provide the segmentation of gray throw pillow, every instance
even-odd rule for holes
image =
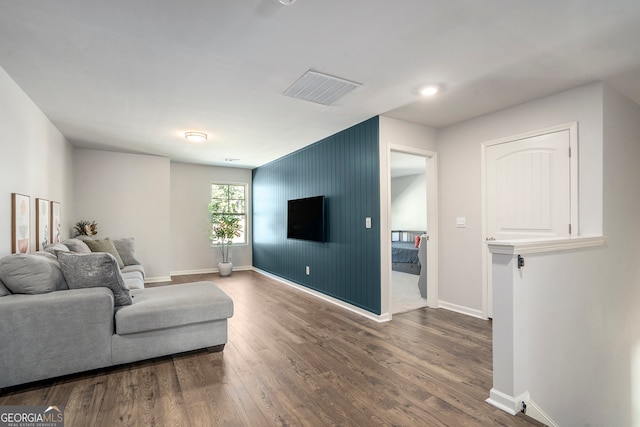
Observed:
[[[0,259],[0,280],[11,293],[18,294],[41,294],[55,291],[68,289],[67,285],[57,260],[45,255],[52,255],[44,252],[37,255],[14,254]]]
[[[11,294],[9,290],[5,287],[3,283],[0,280],[0,297],[4,296],[9,295]]]
[[[91,249],[81,240],[74,238],[72,239],[68,239],[62,242],[70,251],[78,253],[91,253]]]
[[[78,235],[73,237],[75,239],[82,240],[80,241],[95,240],[91,237],[86,235]]]
[[[133,237],[129,237],[131,238],[114,239],[113,242],[117,251],[119,254],[125,266],[132,265],[139,265],[142,263],[136,258],[135,246],[135,242]]]
[[[124,264],[113,242],[107,238],[102,240],[85,240],[84,242],[91,250],[91,252],[102,252],[111,254],[115,258],[120,269],[124,268]]]
[[[56,254],[56,251],[63,251],[67,252],[70,250],[67,246],[62,243],[56,243],[48,245],[44,248],[44,251],[54,255]]]
[[[116,260],[110,253],[98,252],[87,254],[77,254],[62,252],[58,252],[58,259],[65,278],[70,289],[75,289],[99,287],[107,287],[113,292],[116,307],[132,304],[130,293],[125,284]]]

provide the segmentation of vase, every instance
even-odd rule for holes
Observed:
[[[228,276],[230,275],[232,271],[233,265],[231,262],[219,262],[218,265],[219,274],[222,276]]]

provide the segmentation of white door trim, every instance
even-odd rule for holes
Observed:
[[[572,226],[570,236],[579,236],[578,195],[578,122],[570,122],[538,130],[515,135],[508,137],[487,141],[481,144],[481,198],[482,220],[482,239],[484,240],[487,236],[487,206],[486,199],[487,195],[486,186],[486,151],[487,147],[498,144],[506,143],[538,136],[550,133],[569,130],[569,144],[571,152],[570,163],[570,216]],[[491,279],[490,274],[489,261],[491,256],[486,242],[483,242],[482,257],[482,317],[487,318],[492,316],[492,300],[491,287],[489,284]]]
[[[412,147],[395,144],[388,144],[381,160],[381,246],[381,292],[382,302],[381,306],[383,314],[387,310],[391,314],[391,278],[392,274],[391,263],[391,245],[390,238],[392,229],[391,224],[391,181],[390,158],[392,151],[422,156],[427,159],[427,220],[429,237],[427,255],[427,306],[437,308],[439,303],[438,290],[438,218],[437,153]]]

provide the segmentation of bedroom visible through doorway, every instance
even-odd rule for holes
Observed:
[[[390,189],[391,201],[391,208],[390,212],[391,220],[391,255],[392,259],[391,290],[391,313],[396,314],[421,308],[427,307],[426,288],[426,240],[421,243],[421,239],[426,239],[427,231],[427,158],[423,156],[401,152],[391,151],[390,161],[391,181]]]

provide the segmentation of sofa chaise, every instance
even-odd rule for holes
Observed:
[[[233,301],[212,282],[202,282],[145,288],[139,278],[145,276],[142,266],[130,268],[128,288],[123,273],[115,256],[107,252],[70,253],[66,249],[78,243],[66,241],[55,250],[27,255],[10,255],[0,259],[0,358],[0,389],[7,387],[94,369],[204,348],[214,351],[221,351],[227,341],[227,319],[233,315]]]

